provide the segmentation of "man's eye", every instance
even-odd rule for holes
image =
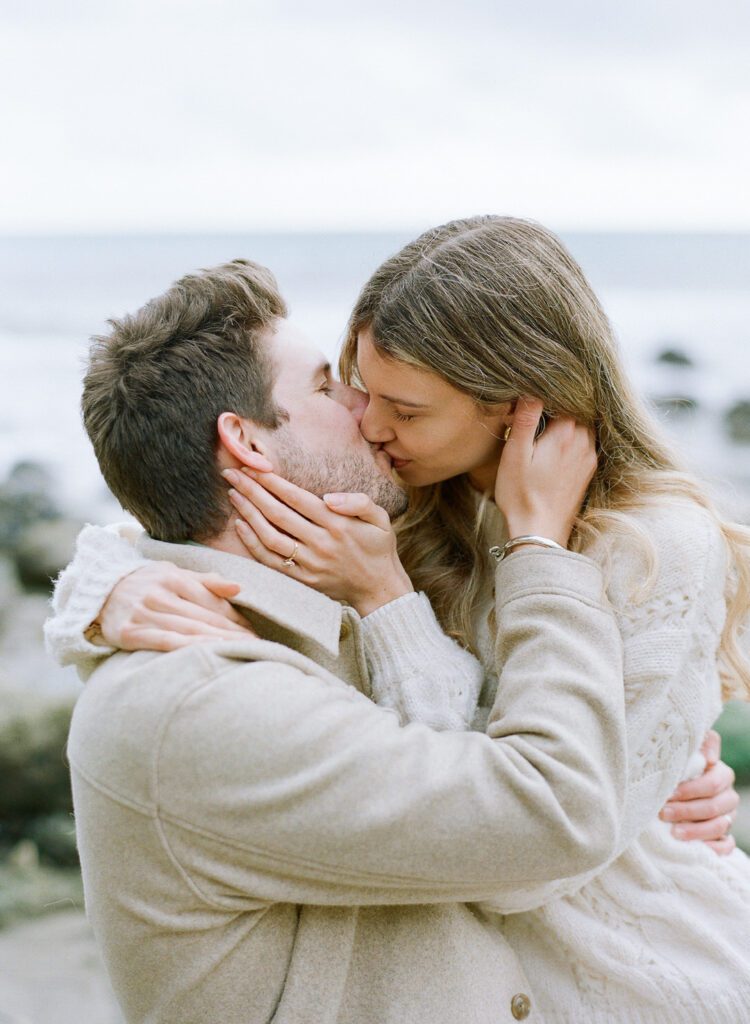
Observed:
[[[332,392],[333,389],[331,384],[329,382],[325,382],[318,390],[322,393],[329,396]]]

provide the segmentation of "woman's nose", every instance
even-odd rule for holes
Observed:
[[[375,404],[370,400],[365,407],[360,422],[360,430],[365,439],[369,442],[375,444],[385,444],[394,439],[395,435],[393,431],[377,412]]]

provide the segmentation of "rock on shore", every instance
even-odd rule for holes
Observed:
[[[750,400],[744,399],[734,403],[724,414],[724,422],[728,435],[735,443],[750,444]]]
[[[44,467],[35,463],[24,461],[16,464],[0,487],[0,553],[5,553],[14,566],[19,581],[26,589],[38,589],[49,593],[52,581],[70,560],[81,522],[63,513],[54,495],[55,488],[52,476]]]

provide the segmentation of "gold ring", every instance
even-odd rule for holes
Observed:
[[[296,566],[295,557],[297,553],[298,549],[298,542],[295,541],[293,550],[289,557],[283,560],[282,564],[287,567]]]

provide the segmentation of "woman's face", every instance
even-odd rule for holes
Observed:
[[[481,490],[492,490],[502,446],[502,433],[510,419],[511,403],[503,403],[484,413],[469,396],[450,385],[436,373],[379,355],[368,327],[359,333],[357,354],[359,374],[370,397],[359,427],[367,441],[383,445],[402,481],[411,486],[425,486],[467,473],[473,484]]]

